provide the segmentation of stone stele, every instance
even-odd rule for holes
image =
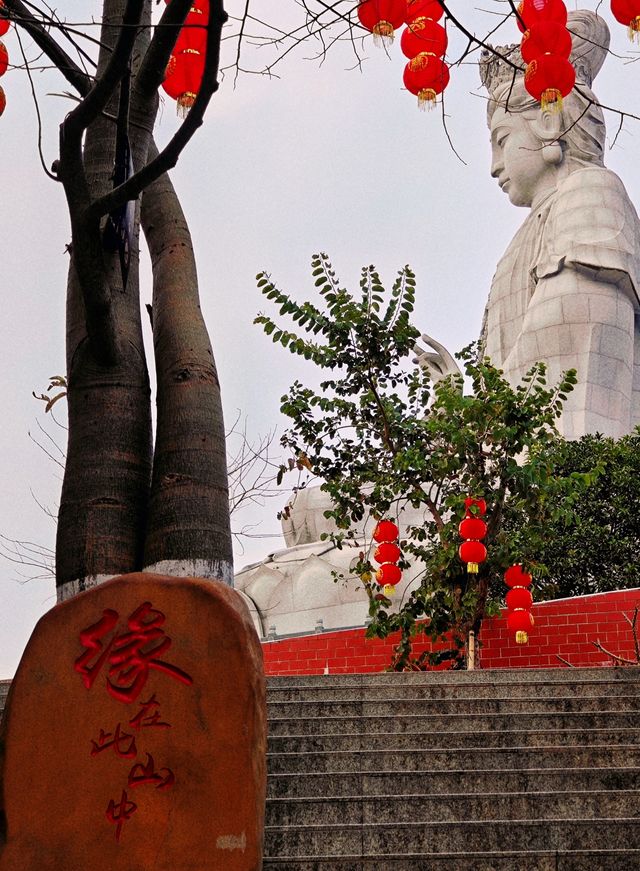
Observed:
[[[118,577],[53,608],[37,624],[11,687],[3,727],[2,804],[5,824],[0,831],[0,871],[248,871],[261,869],[266,775],[266,733],[265,688],[261,649],[246,606],[239,595],[223,583],[139,573]]]

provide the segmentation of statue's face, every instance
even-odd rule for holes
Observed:
[[[514,205],[530,207],[538,192],[553,185],[554,170],[544,161],[542,149],[543,143],[534,132],[533,126],[524,113],[514,112],[507,112],[499,105],[494,111],[491,121],[492,164],[491,173],[498,181],[499,185]]]

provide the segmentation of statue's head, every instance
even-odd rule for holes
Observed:
[[[540,192],[555,187],[561,177],[583,165],[602,165],[606,132],[603,114],[591,89],[593,80],[603,64],[609,44],[609,31],[605,21],[591,11],[569,12],[568,26],[573,40],[571,60],[576,70],[576,88],[563,100],[560,112],[556,107],[541,109],[539,103],[531,98],[524,86],[524,65],[518,46],[495,49],[501,58],[485,51],[481,63],[481,81],[489,92],[488,117],[492,143],[492,173],[515,205],[530,206]]]

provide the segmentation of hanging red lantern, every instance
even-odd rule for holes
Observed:
[[[618,22],[628,27],[629,37],[632,41],[636,39],[640,40],[640,4],[639,0],[611,0],[611,12]]]
[[[487,525],[481,518],[469,516],[463,519],[459,525],[459,533],[462,538],[480,540],[486,536],[487,530]]]
[[[409,0],[406,9],[406,15],[405,20],[408,25],[420,17],[425,17],[437,22],[441,19],[444,13],[443,8],[438,0]]]
[[[478,574],[479,564],[485,562],[487,555],[487,550],[484,544],[479,541],[464,541],[459,548],[459,556],[462,561],[467,564],[467,573],[474,574]]]
[[[516,564],[508,568],[505,573],[504,578],[505,584],[511,588],[516,587],[528,587],[532,581],[532,575],[524,571],[522,565]]]
[[[180,52],[192,50],[200,53],[204,55],[206,50],[208,14],[196,7],[192,7],[186,18],[183,26],[180,31],[173,53],[177,56]]]
[[[515,632],[522,631],[528,633],[534,624],[533,618],[529,610],[519,609],[511,612],[507,615],[507,624],[510,631]]]
[[[0,116],[2,115],[6,107],[6,96],[3,88],[0,85]]]
[[[397,565],[390,563],[385,563],[376,571],[376,579],[379,584],[389,585],[394,586],[400,582],[402,575],[402,571]]]
[[[543,55],[528,64],[525,73],[525,88],[532,97],[540,102],[542,110],[552,107],[559,111],[562,106],[562,98],[567,96],[572,90],[575,84],[576,77],[574,68],[568,60],[554,55]]]
[[[405,87],[412,93],[418,97],[418,105],[420,109],[432,108],[435,104],[437,96],[445,89],[449,82],[450,76],[449,69],[442,59],[434,56],[426,52],[422,52],[410,61],[405,67],[403,78]]]
[[[0,14],[0,36],[5,35],[8,31],[10,26],[10,22],[8,18],[4,17],[5,14]],[[0,12],[4,13],[5,8],[5,4],[0,0]]]
[[[193,104],[201,84],[204,71],[204,56],[200,52],[189,50],[176,55],[172,55],[168,64],[165,79],[161,85],[168,95],[177,101],[178,111],[186,114]]]
[[[8,53],[4,43],[0,42],[0,77],[6,73],[8,67],[9,61]]]
[[[377,547],[372,558],[379,563],[393,563],[397,562],[401,555],[401,550],[396,544],[389,542],[384,542]]]
[[[528,29],[534,24],[543,21],[552,21],[561,25],[565,26],[567,22],[567,11],[565,3],[561,0],[522,0],[518,7],[518,13],[517,24],[520,31],[524,33]]]
[[[487,508],[486,501],[481,498],[467,497],[464,502],[466,516],[472,516],[474,515],[485,516]]]
[[[357,10],[358,17],[361,24],[372,33],[376,44],[393,42],[394,31],[404,23],[407,9],[406,0],[361,0]]]
[[[506,605],[511,610],[522,609],[529,610],[533,602],[533,598],[531,592],[524,587],[516,587],[509,590],[506,596]]]
[[[448,43],[448,38],[444,28],[431,19],[421,16],[412,21],[403,32],[401,38],[401,49],[404,55],[410,59],[424,52],[440,57],[445,55]]]
[[[383,520],[378,522],[373,532],[373,538],[377,543],[390,542],[394,542],[398,539],[399,531],[398,526],[390,520]]]
[[[402,571],[398,566],[392,563],[385,563],[376,571],[376,580],[378,584],[383,585],[383,592],[386,597],[393,595],[395,586],[399,583],[402,577]]]
[[[194,0],[193,4],[191,8],[193,9],[195,8],[202,12],[206,15],[208,21],[209,11],[209,0]],[[164,0],[165,4],[168,5],[172,0]]]
[[[572,38],[566,27],[551,21],[543,21],[533,25],[523,35],[521,45],[521,55],[526,64],[545,54],[552,54],[568,60],[572,49]]]

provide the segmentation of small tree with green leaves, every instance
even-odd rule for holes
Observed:
[[[255,318],[274,341],[311,361],[327,375],[317,392],[296,380],[280,407],[292,424],[281,440],[296,458],[292,465],[303,463],[320,479],[335,508],[327,512],[339,529],[329,537],[337,547],[356,534],[355,525],[369,517],[396,517],[407,504],[423,513],[424,522],[401,529],[402,567],[413,583],[397,608],[383,593],[367,551],[363,550],[353,572],[361,578],[370,601],[370,636],[384,637],[397,630],[401,632],[392,667],[419,667],[447,658],[462,662],[468,632],[479,631],[483,616],[495,612],[503,593],[502,572],[515,561],[534,569],[548,520],[571,517],[571,501],[586,476],[576,473],[564,479],[555,476],[548,448],[560,439],[553,425],[576,378],[570,370],[555,387],[547,387],[544,364],[536,364],[515,389],[487,359],[477,360],[472,347],[459,354],[465,375],[451,375],[431,384],[428,373],[410,362],[420,332],[410,323],[415,301],[415,276],[406,265],[387,294],[373,265],[363,268],[358,298],[341,287],[326,254],[312,258],[312,274],[322,299],[320,308],[310,302],[298,303],[279,289],[265,272],[256,278],[264,296],[296,325],[291,332],[264,313]],[[458,556],[459,525],[468,495],[486,499],[488,558],[477,575],[468,575]],[[411,641],[420,632],[434,640],[451,639],[449,649],[411,659]]]

